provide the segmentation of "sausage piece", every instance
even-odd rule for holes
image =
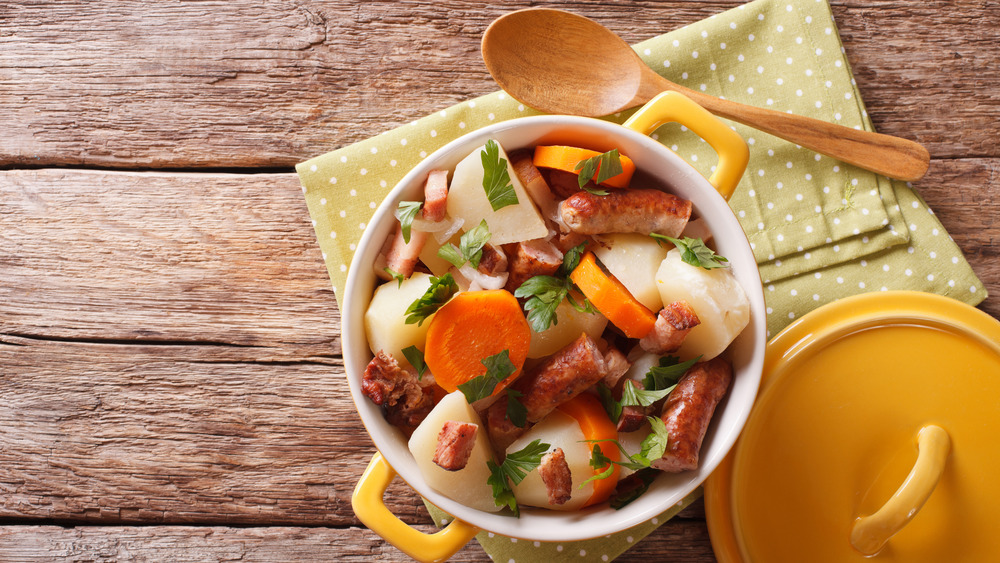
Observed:
[[[547,491],[549,505],[561,505],[570,500],[572,493],[572,474],[565,457],[564,451],[560,448],[556,448],[555,450],[543,456],[537,469]]]
[[[661,459],[653,461],[652,467],[668,472],[678,472],[696,469],[698,465],[700,448],[708,426],[716,407],[726,392],[732,379],[732,367],[727,360],[716,357],[709,361],[696,364],[681,378],[663,406],[661,417],[665,424],[669,437],[668,446]]]
[[[465,467],[471,455],[475,442],[478,425],[473,423],[457,421],[446,421],[438,437],[434,455],[432,461],[440,467],[448,471],[458,471]]]
[[[578,192],[570,196],[560,204],[560,214],[563,221],[572,231],[585,234],[618,233],[656,233],[672,237],[679,237],[690,217],[693,205],[689,201],[656,189],[624,189],[609,191],[608,195],[601,196],[586,192]]]
[[[653,330],[640,340],[640,347],[648,352],[660,355],[676,351],[680,348],[691,329],[700,324],[700,320],[692,307],[685,301],[681,300],[667,304],[659,312]]]
[[[522,394],[519,399],[526,409],[528,423],[523,429],[516,426],[506,417],[507,395],[502,396],[487,409],[485,417],[491,444],[499,457],[503,457],[507,447],[532,425],[539,421],[558,407],[604,378],[608,371],[608,364],[593,340],[584,332],[578,339],[558,351],[528,373],[523,374],[510,387]]]

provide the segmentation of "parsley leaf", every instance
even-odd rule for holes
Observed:
[[[457,386],[459,390],[463,393],[470,404],[476,401],[492,395],[497,385],[515,372],[516,368],[509,358],[509,350],[505,349],[497,354],[485,358],[480,361],[486,368],[486,373],[480,376],[475,377]]]
[[[622,173],[623,169],[620,160],[619,150],[614,149],[604,153],[578,162],[575,169],[579,171],[578,182],[579,187],[582,188],[596,175],[595,183],[600,184],[613,177]],[[607,195],[607,191],[591,189],[587,191],[596,195]]]
[[[587,243],[583,242],[567,251],[564,255],[562,264],[557,272],[557,275],[565,276],[572,272],[577,267],[582,256],[586,250]]]
[[[601,401],[609,417],[612,422],[617,422],[621,416],[622,410],[622,403],[619,401],[614,399],[612,389],[607,385],[602,382],[597,387],[598,393]]]
[[[506,388],[507,399],[506,418],[510,420],[514,425],[520,428],[524,428],[527,424],[527,408],[517,399],[524,394],[514,389]]]
[[[615,494],[609,501],[609,506],[616,510],[620,509],[632,502],[648,490],[650,485],[661,472],[653,468],[644,468],[630,475],[630,478],[639,481],[638,485],[628,489],[619,494],[616,488]]]
[[[490,470],[490,476],[486,482],[492,486],[496,506],[507,506],[512,510],[515,516],[519,516],[519,509],[510,484],[512,481],[514,485],[519,484],[530,471],[538,467],[542,457],[550,448],[550,444],[542,442],[536,439],[517,452],[508,453],[503,462],[499,466],[492,461],[487,461],[487,465]]]
[[[417,214],[423,206],[423,202],[413,201],[400,201],[395,212],[395,216],[399,221],[401,226],[404,242],[408,244],[410,240],[412,222]]]
[[[564,299],[568,298],[571,305],[580,312],[591,313],[595,312],[587,300],[583,305],[577,303],[570,294],[573,284],[567,276],[578,265],[581,255],[586,251],[586,243],[582,243],[565,253],[562,263],[554,276],[540,275],[530,278],[515,290],[514,295],[519,298],[528,298],[523,307],[527,314],[527,320],[535,332],[542,332],[546,330],[553,324],[558,324],[556,309]]]
[[[470,262],[474,268],[478,268],[482,255],[482,250],[490,239],[491,234],[484,218],[480,224],[463,234],[460,239],[460,247],[456,248],[453,244],[449,243],[439,248],[438,256],[448,261],[457,268],[461,268],[466,262]]]
[[[586,442],[595,444],[590,463],[594,467],[603,467],[606,462],[637,471],[650,466],[652,462],[662,457],[666,449],[669,437],[663,420],[658,417],[652,417],[646,416],[652,430],[641,443],[640,452],[630,455],[617,439],[586,440]],[[623,456],[627,461],[615,462],[604,456],[596,444],[601,442],[610,442],[616,445]],[[610,476],[611,472],[603,472],[604,477],[594,477],[597,478],[605,478]]]
[[[421,325],[424,320],[435,312],[458,291],[458,286],[451,274],[447,273],[440,277],[430,277],[431,284],[424,294],[410,305],[405,312],[406,316],[405,324],[415,324]]]
[[[483,187],[492,209],[496,211],[510,205],[518,205],[518,199],[510,179],[506,160],[500,157],[499,146],[495,140],[491,139],[486,142],[485,149],[481,153],[481,161],[484,172]]]
[[[395,279],[398,283],[399,288],[405,279],[405,277],[400,273],[387,266],[383,270],[389,275],[391,279]]]
[[[673,390],[676,385],[671,386],[665,389],[655,390],[640,389],[628,382],[622,388],[622,395],[621,406],[639,406],[646,407],[667,396]]]
[[[677,383],[681,376],[703,356],[699,356],[690,360],[683,362],[679,362],[679,358],[674,356],[667,356],[661,357],[657,366],[652,366],[647,372],[643,381],[645,389],[654,390],[664,389]]]
[[[693,239],[685,236],[682,240],[655,233],[649,235],[658,240],[665,240],[671,242],[681,253],[681,257],[682,261],[690,265],[707,269],[711,269],[728,267],[728,259],[722,256],[718,255],[704,243],[702,239]]]
[[[416,369],[418,376],[418,380],[421,379],[427,368],[424,358],[423,352],[419,350],[416,346],[411,345],[401,350],[404,356],[411,365]]]
[[[514,295],[519,298],[528,298],[523,307],[527,313],[526,317],[532,329],[536,332],[542,332],[546,330],[553,324],[557,324],[556,309],[568,294],[569,284],[567,279],[563,279],[552,276],[538,275],[528,279],[516,289]]]

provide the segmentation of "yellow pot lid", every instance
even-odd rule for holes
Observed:
[[[844,561],[987,561],[1000,555],[1000,539],[995,519],[1000,494],[1000,322],[977,309],[945,297],[919,292],[876,292],[841,300],[811,312],[785,329],[768,344],[760,393],[738,443],[705,484],[706,513],[715,554],[721,562]]]

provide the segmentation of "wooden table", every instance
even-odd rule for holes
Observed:
[[[0,561],[222,560],[405,560],[404,556],[358,524],[350,507],[350,492],[374,450],[351,404],[340,358],[339,317],[293,165],[496,88],[478,55],[481,33],[496,16],[529,2],[488,5],[460,0],[360,3],[345,0],[285,2],[227,1],[21,2],[0,3],[0,519]],[[861,91],[878,130],[925,143],[933,157],[928,175],[915,185],[966,254],[992,295],[980,308],[1000,317],[1000,5],[984,1],[835,0],[833,10]],[[737,5],[733,0],[626,3],[552,1],[600,20],[634,43]],[[621,560],[709,561],[713,559],[700,502],[625,554]],[[402,485],[394,485],[386,498],[397,515],[425,530],[432,526],[418,498]],[[472,543],[455,560],[486,561],[482,548]]]

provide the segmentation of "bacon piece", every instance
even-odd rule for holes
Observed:
[[[666,450],[661,458],[652,462],[652,467],[669,472],[679,472],[698,468],[700,447],[716,407],[726,392],[732,379],[732,366],[724,359],[717,357],[708,361],[696,364],[683,375],[664,404],[661,416],[670,438]]]
[[[557,233],[555,237],[553,237],[553,244],[564,254],[573,248],[589,240],[587,236],[580,233],[570,231],[565,233]]]
[[[637,405],[627,405],[622,407],[622,411],[617,423],[616,428],[618,432],[632,432],[641,428],[646,419],[645,409],[641,406]]]
[[[551,190],[557,197],[566,198],[582,190],[579,185],[578,174],[554,169],[548,170],[548,184]],[[593,189],[599,189],[592,181],[588,181],[587,187]]]
[[[471,455],[475,442],[478,426],[473,423],[457,421],[446,421],[440,432],[432,461],[443,469],[450,471],[458,471],[465,467]]]
[[[441,221],[446,216],[448,185],[447,180],[448,170],[432,170],[428,175],[424,188],[424,202],[422,210],[422,214],[423,218],[429,221]]]
[[[508,269],[509,276],[505,288],[512,293],[527,280],[536,275],[553,275],[562,264],[563,254],[552,242],[545,239],[535,239],[527,241],[507,244],[506,249],[509,254]]]
[[[560,203],[559,210],[563,221],[570,230],[584,234],[621,233],[658,233],[675,238],[682,232],[690,217],[692,206],[691,202],[669,193],[654,189],[627,189],[623,190],[610,190],[607,195],[601,196],[582,191],[574,194]]]
[[[409,244],[403,239],[402,226],[397,222],[393,235],[388,238],[383,246],[382,251],[374,266],[376,275],[383,280],[389,280],[393,278],[383,269],[387,267],[406,278],[411,276],[418,261],[419,255],[429,235],[427,232],[411,229]]]
[[[488,243],[483,247],[481,256],[477,270],[481,273],[488,275],[496,275],[507,270],[509,262],[507,257],[503,249]]]
[[[543,217],[554,221],[557,214],[557,201],[545,179],[533,163],[533,151],[527,150],[519,150],[509,153],[508,157],[515,174],[524,186],[529,196],[539,209]]]
[[[542,480],[546,487],[549,505],[561,505],[570,500],[572,492],[572,476],[562,448],[557,448],[543,456],[537,469]]]
[[[362,391],[374,403],[385,408],[387,421],[409,434],[427,415],[433,407],[433,395],[432,386],[421,386],[415,374],[401,367],[391,355],[379,350],[366,368],[362,380]]]
[[[608,387],[613,390],[617,387],[619,382],[631,367],[631,363],[624,354],[615,348],[609,348],[604,355],[605,362],[607,366],[607,372],[603,380]]]
[[[699,325],[701,321],[692,307],[685,301],[678,301],[665,305],[659,312],[653,330],[640,340],[640,347],[648,352],[660,355],[676,351],[680,348],[691,329]]]

